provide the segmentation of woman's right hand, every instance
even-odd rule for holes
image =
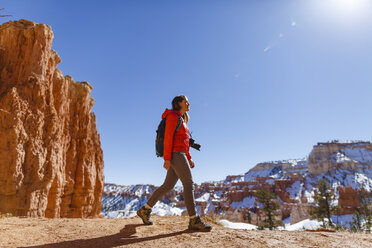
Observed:
[[[170,167],[171,163],[170,162],[172,161],[168,160],[166,161],[164,161],[164,164],[163,166],[167,171]]]

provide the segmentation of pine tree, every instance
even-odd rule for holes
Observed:
[[[275,221],[275,216],[279,215],[277,210],[281,207],[278,203],[273,200],[277,198],[277,196],[273,193],[272,193],[265,189],[261,189],[263,190],[257,190],[256,193],[257,201],[263,204],[263,206],[262,211],[263,211],[265,215],[264,214],[265,219],[263,220],[263,224],[260,224],[258,228],[262,231],[264,228],[268,228],[271,230],[275,229],[278,225],[283,225],[282,221],[276,220]]]
[[[354,220],[348,224],[350,224],[350,230],[354,232],[358,232],[362,230],[362,220],[363,218],[360,212],[359,208],[356,208],[352,218]]]
[[[367,232],[371,232],[372,224],[372,215],[371,206],[370,193],[363,189],[362,190],[358,192],[357,196],[362,207],[361,213],[363,221],[363,226],[362,224],[363,229],[367,231]]]
[[[333,206],[329,203],[335,199],[335,195],[328,184],[327,180],[324,178],[317,182],[317,192],[314,197],[314,202],[315,202],[317,206],[313,209],[309,211],[309,213],[311,217],[311,219],[316,219],[322,222],[322,226],[326,228],[326,224],[324,220],[325,218],[328,219],[328,224],[332,227],[334,226],[331,219],[331,214],[336,213],[338,208],[337,206]]]

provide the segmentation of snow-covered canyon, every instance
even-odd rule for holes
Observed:
[[[260,219],[260,211],[261,205],[256,200],[255,191],[263,187],[268,189],[277,195],[281,206],[281,219],[288,224],[293,224],[309,219],[308,210],[314,202],[314,194],[316,190],[316,184],[319,179],[326,178],[337,196],[332,204],[341,206],[340,214],[332,217],[346,225],[355,208],[359,206],[356,194],[359,189],[363,188],[371,192],[372,186],[372,143],[363,141],[347,142],[333,141],[316,144],[308,156],[302,158],[258,163],[244,174],[227,176],[224,180],[207,182],[195,186],[195,199],[198,215],[205,215],[216,213],[230,221],[257,225]],[[136,215],[136,211],[142,206],[157,187],[153,185],[133,185],[121,186],[113,184],[105,184],[101,214],[108,218],[132,217]],[[182,187],[176,187],[163,197],[153,208],[152,214],[165,215],[188,215],[184,204]]]

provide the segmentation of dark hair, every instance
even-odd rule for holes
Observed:
[[[172,110],[179,110],[182,108],[179,106],[179,102],[181,102],[186,99],[186,96],[184,95],[179,95],[175,97],[174,97],[172,101]],[[189,120],[189,116],[187,112],[185,112],[183,116],[182,116],[186,123],[188,123]]]
[[[179,103],[183,101],[185,98],[185,96],[183,95],[179,95],[175,97],[174,97],[172,101],[172,110],[179,110],[182,108],[179,105]]]

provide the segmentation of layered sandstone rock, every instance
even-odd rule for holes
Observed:
[[[306,203],[300,203],[291,206],[290,215],[290,224],[294,224],[305,219],[309,219],[310,217],[309,211],[314,208],[313,205],[314,204]]]
[[[359,200],[357,196],[358,194],[358,190],[354,189],[350,186],[345,186],[347,187],[339,187],[337,188],[339,197],[338,200],[338,204],[340,207],[340,214],[353,214],[355,211],[355,209],[361,207],[360,201]]]
[[[336,142],[320,142],[316,145],[314,145],[312,150],[308,158],[308,165],[309,173],[316,175],[333,171],[339,169],[343,170],[372,169],[371,163],[370,161],[372,157],[372,144],[369,142],[362,142],[342,143]],[[353,159],[353,156],[357,157],[357,159]]]
[[[95,100],[90,96],[92,87],[88,82],[76,82],[69,76],[63,76],[62,72],[56,68],[61,59],[55,51],[51,49],[52,45],[53,33],[50,26],[25,20],[4,23],[0,27],[0,212],[9,212],[15,215],[23,216],[68,217],[80,217],[97,216],[100,212],[104,181],[103,169],[104,165],[100,139],[96,126],[96,116],[91,111]]]

